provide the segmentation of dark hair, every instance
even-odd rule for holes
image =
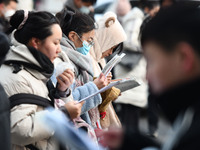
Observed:
[[[57,13],[56,16],[60,22],[60,25],[63,33],[67,36],[68,36],[69,32],[74,31],[79,35],[82,36],[83,33],[86,33],[95,29],[95,25],[94,22],[90,16],[82,13],[76,12],[69,10],[66,8],[64,8],[61,12]]]
[[[14,35],[17,41],[21,43],[26,45],[32,37],[39,38],[37,39],[43,40],[47,37],[51,35],[52,35],[51,26],[54,24],[59,24],[58,20],[52,14],[48,12],[43,11],[39,12],[29,12],[28,14],[28,18],[27,20],[21,29],[18,29],[20,24],[21,24],[24,19],[24,12],[23,10],[19,10],[11,17],[10,22],[10,24],[12,28],[13,29],[17,29]]]
[[[82,0],[82,2],[88,2],[92,4],[92,5],[96,4],[97,0]]]
[[[151,41],[155,42],[164,48],[164,50],[169,51],[173,51],[173,49],[178,43],[183,41],[188,43],[193,47],[195,51],[200,54],[200,9],[198,6],[194,5],[186,5],[176,4],[174,5],[161,10],[156,16],[147,23],[142,32],[141,37],[141,42],[142,46],[146,45],[144,44]]]
[[[113,54],[121,54],[123,50],[123,42],[121,43],[119,43],[116,48],[113,49]]]
[[[0,0],[0,4],[4,3],[5,5],[9,4],[10,0]]]
[[[154,8],[155,8],[155,7],[160,5],[160,1],[158,0],[140,0],[139,5],[140,8],[144,9],[146,7],[150,9],[150,10]]]
[[[5,58],[5,57],[9,50],[10,46],[9,40],[7,36],[3,33],[0,32],[0,48],[1,46],[0,54],[0,66],[2,64]]]
[[[18,0],[11,0],[9,1],[13,1],[17,3],[18,3]]]

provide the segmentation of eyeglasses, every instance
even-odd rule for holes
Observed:
[[[91,46],[91,48],[94,44],[94,40],[88,41],[87,39],[88,46]],[[76,33],[76,34],[81,42],[83,42],[83,41],[80,36]]]

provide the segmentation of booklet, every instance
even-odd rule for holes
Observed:
[[[115,87],[119,89],[120,89],[121,92],[123,92],[131,89],[137,87],[141,85],[133,78],[126,78],[124,79],[120,79],[112,80],[112,82],[115,82],[120,81],[120,84],[116,85]]]
[[[112,81],[114,82],[112,82],[107,86],[90,95],[84,98],[77,102],[79,103],[83,101],[85,101],[96,95],[105,91],[113,87],[114,86],[120,89],[121,91],[122,92],[123,92],[130,89],[134,88],[140,85],[134,78],[130,79],[128,78],[124,78],[126,79],[117,79]]]
[[[120,55],[116,54],[106,65],[103,69],[102,72],[106,77],[107,77],[107,76],[115,65],[119,63],[121,60],[121,59],[127,54],[123,53]]]
[[[87,100],[94,96],[107,90],[114,86],[118,85],[118,83],[119,85],[121,81],[118,81],[111,83],[107,86],[90,95],[84,98],[77,102],[79,103],[83,101]]]

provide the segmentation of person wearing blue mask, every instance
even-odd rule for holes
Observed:
[[[93,40],[89,42],[85,41],[84,39],[84,42],[78,34],[77,35],[79,39],[82,43],[83,46],[82,47],[78,47],[76,50],[81,53],[81,54],[86,55],[88,54],[91,48],[94,44],[94,41]]]
[[[71,10],[64,8],[61,12],[57,13],[56,16],[60,22],[61,30],[62,28],[63,36],[61,42],[61,46],[62,50],[58,58],[53,65],[58,66],[60,62],[67,62],[71,64],[74,68],[75,80],[74,85],[71,89],[74,100],[80,100],[88,96],[102,88],[108,84],[108,80],[102,73],[97,79],[93,80],[94,75],[93,74],[93,70],[92,61],[89,52],[94,43],[95,29],[95,24],[93,20],[88,15],[81,13],[75,12]],[[96,122],[101,118],[99,118],[98,105],[102,103],[101,95],[99,94],[89,100],[85,102],[82,108],[81,118],[84,120],[95,129],[100,124]]]

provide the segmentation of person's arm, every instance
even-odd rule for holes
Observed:
[[[74,73],[69,69],[66,69],[62,74],[57,77],[55,77],[55,72],[52,76],[51,79],[47,82],[47,86],[49,91],[49,95],[51,98],[52,99],[61,99],[65,102],[69,101],[70,98],[71,100],[71,91],[70,87],[73,82],[74,77]],[[55,82],[56,79],[56,82],[57,83],[53,83],[53,81]],[[56,84],[56,88],[55,85],[55,84]]]
[[[72,93],[74,100],[77,100],[78,101],[98,91],[98,89],[96,85],[92,82],[89,82],[87,83],[82,86],[75,88],[75,89]],[[84,105],[83,103],[81,114],[83,114],[91,109],[97,107],[100,103],[101,105],[102,99],[100,94],[97,94],[97,95],[85,101]]]
[[[65,104],[65,105],[60,107],[60,109],[67,117],[71,119],[71,120],[76,118],[80,116],[81,112],[81,109],[84,103],[84,101],[80,103],[78,103],[75,101],[70,101]]]

